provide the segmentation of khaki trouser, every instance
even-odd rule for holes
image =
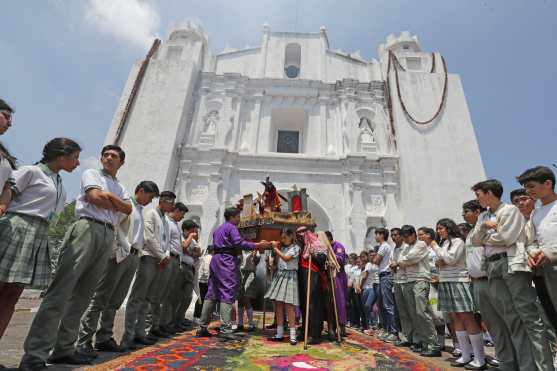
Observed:
[[[489,262],[487,267],[488,277],[488,293],[493,298],[495,308],[509,330],[520,371],[554,371],[550,348],[543,322],[541,318],[540,307],[536,304],[537,298],[535,289],[532,285],[532,275],[528,272],[518,272],[508,273],[508,267],[507,258],[502,258],[493,262]]]
[[[27,363],[46,362],[50,351],[54,347],[52,356],[57,358],[72,354],[78,335],[80,318],[87,307],[109,258],[114,238],[113,230],[106,226],[84,219],[75,222],[67,232],[62,245],[56,273],[35,316],[24,344],[24,355],[21,363]]]
[[[110,340],[113,336],[114,319],[117,311],[123,303],[128,292],[139,263],[139,257],[136,255],[130,255],[118,264],[115,259],[110,259],[107,265],[103,275],[97,287],[92,300],[85,314],[82,318],[78,342],[78,347],[87,345],[91,345],[93,337],[96,334],[96,343],[102,343]]]
[[[519,370],[517,359],[517,355],[514,349],[512,341],[512,335],[507,327],[503,318],[499,313],[496,307],[498,305],[496,300],[490,295],[487,277],[486,279],[473,280],[473,295],[475,303],[479,308],[483,321],[487,324],[490,333],[494,339],[496,355],[500,365],[501,370],[515,371]],[[518,318],[518,313],[514,312],[514,315]],[[510,317],[513,313],[508,313]],[[524,332],[522,336],[527,336]]]
[[[168,282],[165,293],[163,294],[162,305],[162,309],[160,323],[163,326],[174,326],[173,322],[177,308],[179,299],[181,294],[178,290],[181,285],[180,258],[172,257],[170,262],[166,268],[169,272]]]
[[[405,283],[403,289],[403,296],[407,307],[409,311],[412,322],[414,324],[413,341],[415,343],[421,342],[426,349],[438,348],[437,338],[437,334],[429,308],[429,293],[430,283],[425,281],[416,281],[411,282]]]
[[[407,341],[413,343],[413,336],[414,328],[412,321],[412,317],[409,309],[406,304],[406,301],[404,297],[404,284],[398,283],[394,283],[394,291],[396,306],[398,310],[401,327],[401,332],[405,337]]]
[[[178,288],[177,295],[178,299],[179,299],[175,316],[173,320],[175,325],[179,325],[185,318],[186,312],[190,305],[193,295],[194,284],[195,268],[192,266],[182,263],[180,270],[180,282],[183,284]]]
[[[136,327],[136,332],[139,326],[149,332],[161,329],[160,328],[160,322],[162,310],[162,302],[168,294],[169,290],[169,283],[172,271],[169,267],[171,266],[170,263],[163,268],[159,270],[159,272],[156,276],[155,280],[147,292],[146,302],[147,301],[140,312],[138,319],[138,323]]]
[[[146,305],[146,299],[149,289],[154,283],[158,273],[160,272],[159,265],[159,259],[149,256],[142,256],[139,260],[139,265],[134,283],[126,306],[125,317],[125,330],[122,342],[131,342],[136,337],[145,337],[145,327],[144,318],[142,324],[138,324],[141,313]]]

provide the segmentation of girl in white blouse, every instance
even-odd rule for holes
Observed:
[[[14,182],[12,189],[13,197],[5,214],[0,219],[0,304],[0,338],[8,324],[23,288],[27,286],[42,289],[47,287],[50,281],[50,256],[48,248],[48,226],[53,217],[63,210],[66,197],[59,172],[63,170],[71,173],[79,164],[79,156],[81,148],[77,143],[70,139],[64,138],[55,138],[46,144],[43,150],[43,157],[37,165],[24,166],[13,172]]]
[[[16,168],[16,160],[4,146],[0,141],[0,217],[4,214],[9,204],[11,197],[11,186],[13,182],[12,173]],[[4,100],[0,99],[0,135],[2,135],[11,127],[13,110]]]

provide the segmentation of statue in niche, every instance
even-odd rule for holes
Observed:
[[[216,126],[219,120],[219,114],[217,110],[213,110],[209,112],[209,114],[204,118],[205,123],[203,131],[203,134],[213,134],[213,136],[216,132]]]
[[[370,121],[367,117],[361,117],[358,127],[360,131],[360,142],[363,144],[371,144],[375,143],[373,128]]]

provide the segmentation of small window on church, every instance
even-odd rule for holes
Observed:
[[[295,43],[291,43],[286,46],[285,53],[285,73],[288,78],[297,78],[300,72],[301,52],[301,48],[300,44]]]
[[[299,153],[299,131],[291,130],[278,130],[277,147],[277,153]]]

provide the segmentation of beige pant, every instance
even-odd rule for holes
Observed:
[[[402,333],[409,342],[413,343],[413,339],[414,327],[412,321],[412,317],[409,309],[405,303],[406,301],[404,295],[404,284],[396,283],[394,285],[394,293],[395,297],[396,307],[398,311],[400,321],[402,329],[401,330]]]
[[[413,324],[415,323],[413,335],[413,342],[416,343],[420,342],[429,349],[438,347],[436,330],[433,321],[429,307],[429,293],[430,283],[425,281],[416,281],[405,283],[403,287],[403,296]]]

